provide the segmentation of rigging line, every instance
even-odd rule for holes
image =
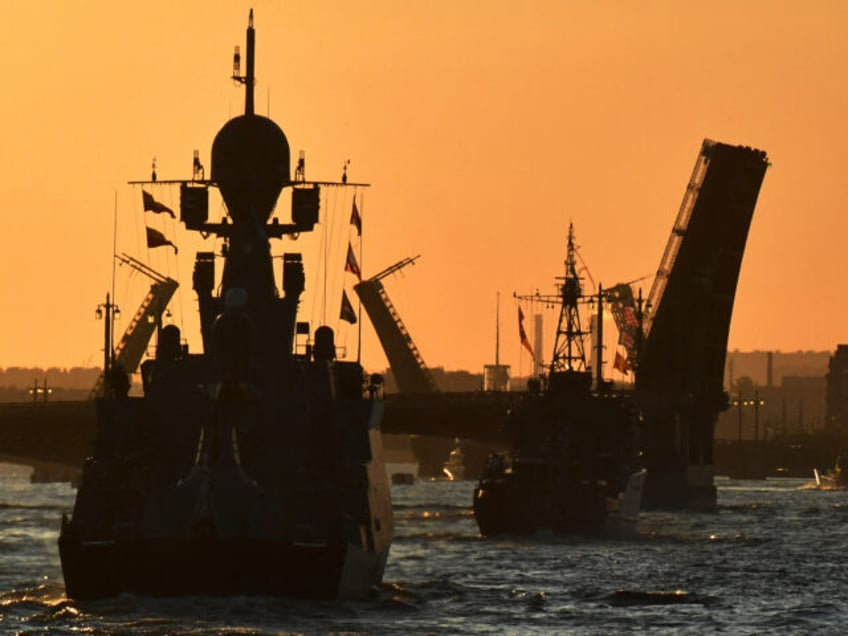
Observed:
[[[112,254],[111,258],[112,264],[111,291],[111,301],[114,307],[115,301],[116,262],[117,227],[117,189],[114,197],[113,220],[113,235]],[[115,320],[115,314],[114,310],[106,314],[110,317],[111,323],[108,327],[111,334],[111,343],[112,349],[109,353],[111,361],[114,361],[114,346]],[[104,368],[104,373],[107,371]]]
[[[118,193],[115,189],[114,195],[113,228],[112,260],[112,276],[111,287],[112,297],[114,300],[115,290],[116,268],[117,238],[117,226],[118,218],[117,214],[118,208]],[[114,332],[114,322],[112,328]]]
[[[360,232],[359,238],[360,258],[359,264],[361,272],[364,272],[364,237]],[[358,194],[360,194],[359,201],[357,208],[360,215],[360,224],[362,224],[362,216],[364,212],[364,190]],[[354,201],[356,198],[357,190],[355,188],[354,193]]]
[[[128,272],[124,279],[121,297],[123,299],[127,299],[131,297],[130,291],[135,289],[137,285],[136,279],[142,275],[133,268],[128,266]],[[132,311],[130,307],[125,308],[126,317],[132,316]],[[112,305],[117,305],[116,298],[113,294]],[[115,333],[114,326],[114,310],[113,313],[113,334]]]
[[[323,326],[326,322],[327,291],[329,270],[329,245],[332,232],[332,220],[334,216],[333,204],[328,214],[327,225],[327,229],[324,235],[324,260],[323,283],[323,291],[321,303],[321,322]],[[335,199],[335,193],[332,193],[332,199]]]
[[[582,256],[581,252],[577,246],[574,247],[574,252],[577,256],[582,266],[582,270],[585,270],[586,274],[593,286],[593,287],[597,287],[597,286],[585,261]]]
[[[328,218],[327,207],[325,204],[324,209],[324,213],[318,223],[319,229],[317,240],[317,245],[313,249],[317,252],[315,260],[316,264],[314,272],[314,281],[313,290],[318,290],[323,265],[322,264],[323,252],[320,247],[324,243],[327,230]],[[318,309],[319,298],[320,294],[315,291],[311,291],[310,325],[314,325],[316,321],[316,313]]]
[[[337,216],[336,223],[333,227],[338,237],[335,243],[338,250],[337,254],[344,257],[344,263],[337,272],[341,279],[336,285],[334,280],[334,298],[338,297],[340,310],[343,296],[346,294],[348,277],[348,272],[346,271],[348,246],[352,249],[354,232],[353,225],[348,218],[345,214],[345,210],[352,209],[353,201],[355,201],[355,194],[352,202],[349,206],[343,190],[340,199],[342,207],[342,213]],[[336,331],[341,333],[344,326],[344,341],[347,343],[348,334],[352,325],[345,326],[341,317],[341,310],[335,316]],[[361,241],[360,244],[360,256],[357,260],[361,272],[362,268],[361,257]],[[359,352],[357,348],[357,361],[359,361]],[[343,245],[346,237],[348,245]],[[347,353],[347,344],[344,345]],[[357,316],[357,322],[361,322]]]
[[[213,262],[218,255],[219,251],[223,252],[224,239],[219,235],[215,233],[212,233],[213,241],[212,248]],[[226,215],[227,209],[222,197],[218,199],[218,209],[219,211],[218,222],[221,223]],[[220,282],[215,286],[216,293],[220,296],[222,289],[222,275],[216,275],[219,279]],[[205,242],[207,235],[205,236],[201,235]],[[218,268],[216,266],[216,273]]]
[[[140,194],[140,190],[141,186],[132,186],[132,198],[133,202],[132,206],[135,231],[135,241],[136,243],[135,254],[142,254],[142,234],[146,232],[146,225],[144,217],[145,211],[143,210],[140,216],[138,212],[138,199],[137,195]],[[141,222],[141,229],[139,226],[139,222]]]
[[[146,212],[143,208],[139,206],[139,200],[141,196],[140,186],[132,186],[132,208],[133,224],[135,232],[136,254],[142,254],[142,244],[146,249]],[[129,266],[127,275],[124,280],[122,298],[126,300],[132,297],[131,291],[135,291],[138,286],[137,279],[141,278],[140,274],[133,268]],[[133,315],[130,307],[125,308],[126,316],[129,317]],[[116,301],[113,294],[113,304]]]
[[[629,286],[647,279],[651,278],[655,275],[653,273],[651,274],[647,274],[632,280],[621,283]]]
[[[346,237],[350,245],[349,233],[344,232],[344,215],[338,212],[340,205],[345,206],[344,190],[342,190],[335,194],[333,206],[334,216],[331,228],[331,252],[334,256],[333,267],[329,278],[330,284],[330,293],[327,297],[327,301],[332,307],[340,306],[342,292],[345,288],[347,277],[344,267],[346,261],[347,249],[344,243]]]
[[[176,246],[178,231],[178,222],[175,214],[173,218],[169,215],[165,222],[165,224],[168,229],[169,240],[173,240]],[[169,207],[171,210],[180,208],[174,205],[174,192],[175,188],[171,187],[167,187]],[[179,280],[178,273],[179,270],[178,265],[178,252],[175,252],[173,256],[174,267],[173,271],[177,274],[177,280]],[[171,262],[170,255],[166,262],[168,267],[170,270]],[[170,275],[171,271],[167,271],[167,275]]]
[[[324,234],[324,292],[321,299],[321,323],[322,325],[327,323],[327,277],[329,268],[328,265],[329,261],[328,254],[331,230],[332,230],[331,220],[327,218],[327,230]]]
[[[176,291],[177,295],[177,303],[179,318],[174,322],[178,322],[181,333],[186,334],[188,333],[186,326],[186,314],[185,305],[187,301],[186,296],[188,292],[181,283],[182,279],[181,274],[181,269],[179,259],[177,265],[177,279],[178,286]],[[184,334],[183,338],[187,337]]]
[[[330,298],[329,289],[334,289],[336,280],[336,270],[337,264],[331,255],[336,253],[335,246],[336,239],[338,199],[339,195],[337,191],[331,192],[331,209],[329,213],[328,224],[328,238],[326,246],[327,251],[325,258],[326,262],[323,305],[324,310],[323,319],[323,323],[327,325],[327,309],[330,303]],[[331,260],[333,266],[330,268]]]
[[[324,251],[325,249],[324,258],[325,265],[324,272],[322,302],[322,324],[327,324],[328,288],[331,272],[330,265],[331,261],[330,256],[334,233],[334,227],[337,196],[335,192],[331,192],[330,209],[328,212],[327,229],[325,236]]]
[[[362,214],[364,214],[364,202],[362,194],[360,197],[360,203],[358,207],[359,217],[359,242],[360,262],[359,260],[360,272],[364,271],[364,243]],[[361,361],[362,333],[362,304],[358,294],[357,295],[357,349],[356,362],[360,365]],[[352,208],[356,203],[357,190],[355,187],[353,195],[353,201]]]
[[[178,302],[180,331],[185,334],[182,287],[179,283],[182,280],[180,272],[180,258],[175,254],[176,267],[175,265],[176,273],[176,280],[178,283],[177,291]],[[167,311],[167,305],[162,311]],[[160,326],[162,322],[162,320],[160,316]]]

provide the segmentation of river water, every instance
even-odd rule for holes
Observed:
[[[844,634],[848,626],[848,492],[809,490],[806,480],[718,481],[719,509],[714,513],[643,513],[635,536],[597,540],[538,536],[531,539],[480,539],[471,511],[472,481],[419,483],[392,487],[397,531],[382,588],[369,599],[354,603],[304,602],[261,597],[154,599],[126,595],[110,600],[82,603],[66,600],[56,542],[62,513],[71,511],[75,490],[67,483],[30,484],[28,468],[4,464],[0,466],[0,634],[131,634],[162,635],[207,634],[598,634],[627,633],[664,634]]]

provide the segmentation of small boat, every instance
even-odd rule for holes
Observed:
[[[645,471],[642,467],[639,448],[641,416],[630,392],[616,389],[597,372],[598,381],[593,388],[593,375],[586,362],[583,340],[589,334],[581,329],[579,304],[585,301],[576,268],[573,228],[569,228],[567,257],[559,295],[553,298],[561,312],[554,351],[547,375],[530,381],[521,402],[508,418],[507,425],[512,440],[510,451],[488,455],[473,497],[474,513],[481,535],[520,534],[548,531],[558,534],[595,534],[615,529],[622,523],[635,523],[640,507]]]
[[[380,432],[383,407],[381,375],[366,376],[359,362],[337,360],[333,329],[321,324],[311,333],[309,323],[298,321],[298,307],[306,278],[301,253],[284,253],[278,286],[268,239],[312,231],[320,212],[319,187],[366,184],[306,182],[301,161],[292,180],[288,140],[274,122],[253,112],[254,34],[252,10],[247,31],[247,74],[233,77],[245,86],[245,113],[226,122],[213,142],[211,181],[195,178],[173,183],[180,186],[180,216],[187,229],[223,238],[223,273],[217,283],[214,253],[198,252],[193,277],[199,303],[204,353],[189,353],[175,325],[158,326],[155,357],[142,363],[143,397],[130,396],[127,375],[111,356],[107,331],[103,397],[96,398],[97,432],[92,455],[86,459],[72,517],[64,516],[58,544],[67,595],[75,599],[93,599],[127,593],[156,596],[257,594],[324,599],[360,599],[381,582],[393,533],[393,516]],[[269,221],[283,187],[291,189],[292,223]],[[208,189],[218,187],[228,214],[220,223],[208,222]]]
[[[442,467],[443,474],[447,480],[454,481],[462,481],[465,477],[465,457],[463,452],[461,446],[457,446],[456,448],[452,449],[447,460]]]
[[[813,468],[815,483],[814,487],[823,490],[843,490],[848,489],[848,459],[840,455],[836,460],[833,468],[821,474],[817,468]]]

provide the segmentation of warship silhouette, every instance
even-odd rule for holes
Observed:
[[[596,377],[593,387],[593,374],[587,362],[583,340],[590,334],[581,327],[580,308],[592,300],[598,302],[598,315],[603,315],[602,303],[605,296],[601,289],[596,296],[585,296],[577,269],[573,229],[569,227],[564,277],[559,278],[558,295],[549,298],[538,295],[530,298],[556,305],[560,311],[553,353],[547,375],[531,380],[521,402],[509,413],[505,424],[510,440],[510,451],[490,454],[473,495],[474,513],[481,535],[522,534],[549,531],[558,534],[596,534],[633,525],[639,512],[645,475],[640,450],[642,427],[641,414],[630,392],[619,390],[603,377],[600,362],[603,340],[599,334],[595,359]]]
[[[723,385],[729,330],[739,274],[750,225],[769,161],[765,150],[704,139],[646,302],[636,302],[629,284],[620,284],[595,296],[601,316],[601,302],[610,302],[626,355],[620,357],[624,369],[636,375],[632,390],[620,391],[604,382],[599,368],[594,387],[585,360],[577,306],[585,300],[574,260],[570,235],[565,275],[559,288],[560,320],[549,374],[528,385],[527,393],[505,421],[511,440],[511,452],[490,456],[474,495],[474,510],[481,534],[528,533],[547,528],[560,533],[596,533],[619,519],[626,521],[640,508],[675,510],[715,510],[717,505],[714,457],[714,429],[719,413],[730,405]],[[596,333],[597,360],[602,359],[603,337]]]
[[[192,282],[198,296],[204,353],[189,353],[176,326],[159,327],[155,357],[142,363],[143,397],[129,397],[127,376],[118,364],[106,364],[102,397],[96,399],[98,426],[93,452],[85,461],[72,518],[63,517],[59,549],[68,598],[91,599],[126,592],[156,596],[258,594],[335,599],[360,598],[381,581],[393,533],[391,502],[381,444],[382,377],[365,375],[358,362],[336,360],[333,329],[320,325],[301,351],[296,337],[310,334],[310,326],[296,318],[305,278],[301,253],[284,254],[280,296],[268,239],[311,231],[319,218],[321,187],[344,184],[306,181],[302,161],[290,179],[290,145],[275,122],[254,113],[254,33],[252,9],[247,30],[246,74],[240,77],[237,52],[234,79],[245,85],[245,113],[225,123],[213,142],[210,181],[195,178],[180,182],[181,220],[188,229],[224,238],[223,273],[216,287],[215,254],[198,252]],[[229,215],[219,223],[208,222],[208,188],[218,187]],[[283,188],[291,189],[291,223],[268,222]]]

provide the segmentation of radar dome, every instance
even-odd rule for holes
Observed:
[[[235,118],[226,123],[216,136],[212,146],[211,179],[217,183],[230,215],[236,223],[249,220],[253,210],[259,223],[265,223],[270,216],[283,187],[290,182],[290,151],[288,142],[280,127],[270,119],[254,114],[247,114]]]

